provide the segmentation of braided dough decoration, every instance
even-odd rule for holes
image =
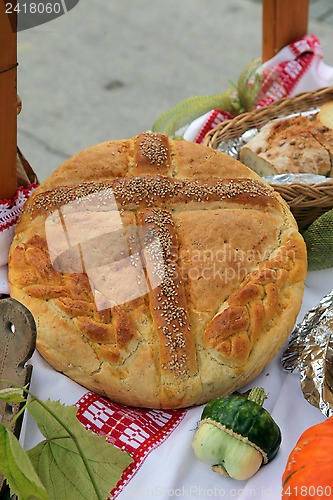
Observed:
[[[66,161],[35,191],[26,204],[10,252],[9,275],[11,295],[29,308],[37,323],[37,347],[42,356],[54,367],[82,385],[117,402],[134,406],[170,409],[202,404],[215,397],[229,394],[254,378],[276,354],[288,337],[300,309],[307,266],[305,245],[287,205],[275,191],[245,166],[223,153],[185,141],[173,141],[162,135],[145,133],[128,140],[103,143],[85,150]]]

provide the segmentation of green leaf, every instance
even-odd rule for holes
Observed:
[[[0,390],[0,400],[2,400],[8,403],[19,403],[27,401],[23,395],[23,389],[19,387],[9,387],[11,388],[7,388]]]
[[[303,234],[304,239],[307,247],[308,259],[308,270],[311,271],[325,269],[333,266],[333,210],[329,210],[314,221]]]
[[[238,89],[240,102],[245,111],[249,111],[253,109],[258,101],[263,97],[261,94],[261,87],[263,75],[259,69],[262,64],[261,58],[256,58],[247,65],[241,73],[238,80]]]
[[[35,471],[34,467],[30,461],[27,452],[21,446],[15,435],[0,423],[0,469],[10,487],[11,493],[18,495],[21,500],[32,498],[46,500],[48,496],[45,489]]]
[[[101,498],[106,499],[121,477],[122,473],[132,461],[131,457],[111,444],[106,442],[105,437],[94,434],[83,427],[76,417],[77,409],[73,406],[65,406],[58,402],[49,400],[42,404],[47,407],[50,413],[46,412],[37,400],[29,404],[29,411],[37,424],[40,430],[47,440],[42,442],[28,452],[30,458],[35,468],[48,491],[50,500],[55,499],[72,500]],[[99,497],[94,488],[94,484],[98,486]],[[80,450],[83,456],[83,461]]]
[[[165,112],[155,121],[152,127],[152,131],[155,132],[162,133],[172,138],[176,138],[176,133],[183,127],[189,124],[195,119],[207,112],[214,109],[218,109],[228,111],[232,113],[239,112],[239,105],[237,91],[233,88],[229,88],[226,92],[213,95],[203,96],[195,96],[187,98]]]

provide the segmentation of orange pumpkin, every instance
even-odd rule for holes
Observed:
[[[311,427],[304,431],[289,456],[285,470],[282,477],[283,492],[282,493],[282,500],[305,499],[314,499],[333,498],[333,417],[329,417],[328,419],[321,423]]]

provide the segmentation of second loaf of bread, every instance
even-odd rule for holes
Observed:
[[[333,130],[320,121],[318,114],[306,116],[293,116],[288,118],[275,120],[263,126],[261,130],[241,149],[239,157],[240,161],[262,176],[268,176],[287,173],[308,173],[330,177],[333,177]],[[327,123],[326,113],[325,118]]]

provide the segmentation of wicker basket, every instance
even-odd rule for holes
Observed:
[[[220,144],[239,137],[248,130],[261,127],[272,119],[281,118],[291,114],[313,110],[319,107],[326,102],[333,101],[333,87],[328,87],[312,92],[301,93],[294,97],[282,99],[266,107],[239,115],[233,119],[223,122],[207,133],[203,143],[212,148],[218,149]],[[325,212],[333,208],[333,180],[317,184],[307,184],[293,183],[286,185],[272,185],[287,202],[300,228],[306,228],[316,219]]]

